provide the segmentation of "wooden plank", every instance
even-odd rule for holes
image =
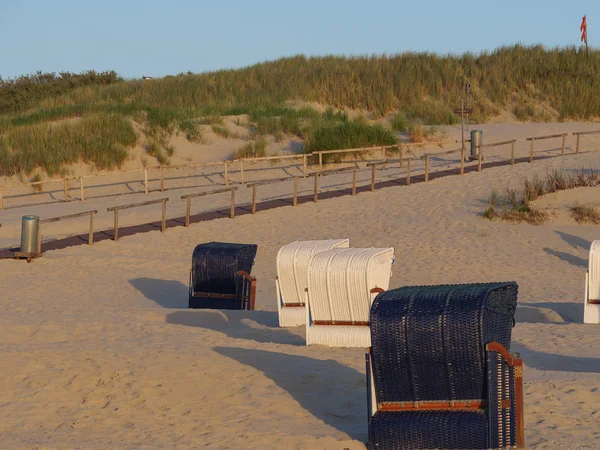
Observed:
[[[425,183],[429,182],[428,181],[429,175],[429,156],[426,156],[425,161]]]
[[[84,195],[84,186],[83,177],[80,177],[80,201],[84,201],[85,200]]]
[[[243,164],[244,160],[242,159],[240,159],[240,168],[241,184],[243,185],[245,184],[244,179],[244,168]]]
[[[305,153],[303,156],[303,178],[306,178],[307,174],[307,156]]]
[[[96,212],[97,211],[90,211],[89,226],[88,246],[93,244],[94,224],[94,216]]]
[[[232,220],[235,216],[235,195],[236,189],[232,189],[231,191],[230,210],[230,217]]]
[[[68,182],[66,178],[64,180],[63,178],[64,196],[64,201],[67,202],[69,201],[68,192]]]
[[[371,166],[371,180],[370,191],[373,192],[375,187],[375,173],[376,165],[374,164],[372,165]]]
[[[107,211],[121,210],[126,209],[139,207],[144,206],[161,203],[164,199],[164,201],[168,201],[168,198],[162,198],[160,199],[154,200],[136,203],[125,205],[123,205],[112,207],[107,208]]]
[[[162,217],[161,232],[163,232],[163,234],[166,230],[166,205],[167,199],[164,199],[162,202]]]
[[[318,200],[318,175],[316,172],[314,175],[314,197],[313,201],[316,203]]]
[[[319,167],[322,168],[322,152],[319,152]]]
[[[163,192],[164,192],[164,169],[162,165],[161,164],[160,169],[161,186],[160,191]]]
[[[284,177],[282,178],[266,180],[263,180],[251,183],[246,184],[247,187],[266,185],[282,182],[287,181],[292,179],[294,177]]]
[[[256,212],[256,203],[257,189],[257,185],[253,185],[252,188],[252,201],[251,214],[255,214]]]
[[[227,161],[224,161],[224,171],[225,185],[229,185],[228,174],[228,165]]]
[[[186,210],[185,223],[185,227],[189,227],[190,225],[191,204],[191,199],[190,197],[187,197],[185,198],[186,202]]]
[[[482,170],[483,151],[483,148],[480,147],[479,149],[478,156],[478,172],[481,172]]]
[[[355,167],[345,167],[347,168],[342,168],[332,169],[321,171],[312,172],[308,175],[312,176],[316,175],[321,176],[325,176],[342,172],[350,171],[355,169]]]
[[[298,177],[294,177],[294,182],[293,201],[293,206],[297,206],[297,193],[298,181]]]
[[[504,141],[492,143],[480,145],[479,147],[482,148],[486,148],[505,145],[512,144],[513,144],[516,142],[516,138],[511,140]]]
[[[88,214],[93,213],[95,214],[99,212],[96,210],[89,210],[83,212],[71,214],[44,219],[39,219],[39,224],[45,224],[60,221],[60,220],[76,218],[88,215]]]
[[[445,151],[443,152],[429,153],[422,156],[421,159],[423,159],[428,156],[441,156],[448,155],[461,152],[463,150],[461,149],[456,149],[454,150]]]
[[[144,169],[144,182],[145,194],[148,194],[148,169],[146,166]]]
[[[354,168],[353,173],[352,190],[352,194],[353,196],[356,195],[356,176],[357,170],[358,169]]]
[[[569,134],[567,133],[561,133],[557,134],[541,136],[539,136],[529,137],[525,139],[528,140],[528,141],[548,139],[561,137],[564,135]]]
[[[460,171],[460,175],[463,175],[464,173],[464,166],[466,154],[466,150],[463,146],[463,148],[461,148],[461,152]]]
[[[411,159],[409,158],[407,162],[407,186],[410,186],[411,182]]]
[[[567,134],[563,135],[562,140],[561,152],[561,156],[564,156],[565,146],[566,135]]]
[[[118,239],[118,209],[114,209],[114,240],[117,241]]]
[[[511,165],[514,165],[515,157],[515,140],[511,145]]]
[[[576,135],[578,136],[581,135],[597,134],[600,133],[600,130],[592,130],[594,131],[590,131],[574,132],[571,134]]]
[[[180,197],[182,199],[201,197],[216,194],[228,192],[239,189],[237,188],[239,187],[230,187],[226,188],[221,188],[216,190],[197,193],[187,194]],[[247,185],[250,186],[252,185]]]

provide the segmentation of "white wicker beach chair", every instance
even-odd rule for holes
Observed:
[[[584,319],[584,323],[600,324],[600,240],[596,240],[591,243],[589,258],[589,262],[588,271],[586,275],[585,292]]]
[[[279,251],[277,257],[277,268],[276,287],[279,321],[279,327],[290,327],[302,325],[306,323],[305,298],[305,291],[308,286],[308,263],[314,254],[337,248],[349,248],[349,239],[332,239],[326,240],[296,241],[282,247]]]
[[[316,254],[310,259],[308,271],[308,286],[306,298],[307,305],[306,312],[306,345],[321,344],[334,347],[367,347],[371,346],[369,319],[371,304],[377,293],[371,290],[388,290],[394,256],[394,248],[350,248],[348,249],[336,249]]]

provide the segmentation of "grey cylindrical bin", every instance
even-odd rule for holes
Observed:
[[[39,228],[39,216],[27,215],[22,217],[21,249],[21,252],[26,253],[37,253],[37,247]]]
[[[479,151],[481,144],[482,146],[483,132],[480,130],[473,130],[470,132],[471,144],[469,160],[475,160],[479,158]]]

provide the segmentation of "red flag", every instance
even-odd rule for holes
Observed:
[[[587,45],[587,26],[586,15],[584,15],[582,21],[580,28],[581,34],[581,41],[586,43]]]

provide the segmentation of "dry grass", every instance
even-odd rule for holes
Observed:
[[[572,218],[581,224],[586,223],[596,224],[600,224],[600,211],[595,207],[586,206],[577,204],[571,207],[570,208]]]
[[[487,208],[483,212],[483,216],[489,220],[498,219],[513,222],[524,222],[537,225],[544,223],[550,218],[550,214],[538,210],[531,205],[532,201],[548,193],[579,187],[595,186],[600,183],[600,172],[596,170],[583,170],[573,173],[557,170],[547,173],[544,179],[536,175],[530,180],[524,180],[522,190],[507,188],[500,194],[496,191],[492,191]],[[578,209],[578,213],[582,218],[586,217],[584,209]],[[572,208],[572,214],[575,219],[574,213]]]

